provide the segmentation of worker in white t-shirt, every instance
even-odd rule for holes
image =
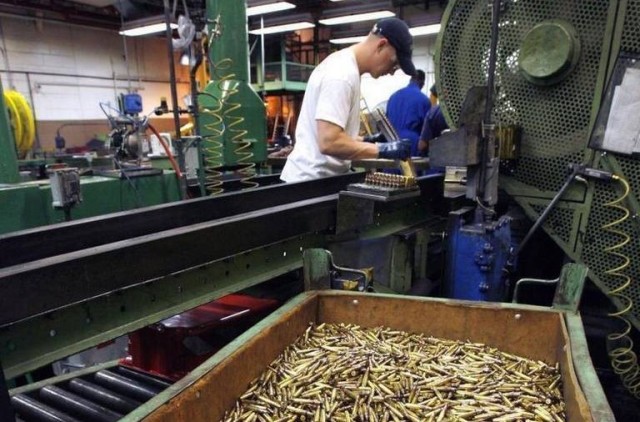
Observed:
[[[376,23],[367,37],[359,43],[331,54],[313,70],[308,82],[297,125],[294,149],[288,157],[280,178],[286,182],[302,181],[343,174],[350,170],[351,160],[377,158],[398,159],[405,160],[410,156],[411,142],[404,140],[387,142],[382,133],[364,137],[359,136],[360,118],[360,76],[368,72],[374,78],[393,73],[400,67],[408,76],[416,73],[412,60],[412,37],[405,22],[396,18],[386,18]]]

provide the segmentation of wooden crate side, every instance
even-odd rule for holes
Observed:
[[[310,322],[315,322],[317,313],[317,299],[315,294],[307,294],[276,311],[239,337],[171,388],[174,392],[173,398],[157,397],[165,402],[146,404],[158,408],[143,421],[164,422],[186,421],[191,422],[208,422],[221,420],[226,410],[232,409],[238,397],[247,390],[250,382],[262,373],[271,362],[300,335],[304,332]],[[134,414],[131,420],[139,420]]]
[[[557,359],[560,363],[563,383],[563,396],[565,400],[567,421],[593,421],[589,405],[583,392],[580,387],[574,368],[574,363],[570,345],[569,334],[564,319],[560,319],[559,329],[563,339],[563,346],[556,348]]]
[[[366,327],[386,326],[403,331],[424,333],[435,337],[484,343],[506,352],[552,364],[560,362],[563,384],[563,393],[566,403],[568,421],[593,421],[589,405],[581,389],[575,373],[568,332],[561,312],[534,307],[525,307],[496,303],[475,303],[383,295],[345,295],[338,292],[322,292],[319,303],[319,322],[334,323],[351,323]]]
[[[561,319],[561,313],[532,307],[518,307],[497,303],[461,302],[402,296],[369,294],[359,295],[346,295],[335,292],[324,292],[320,295],[319,310],[319,321],[330,323],[348,322],[367,327],[386,326],[403,331],[424,333],[434,337],[483,343],[498,348],[503,351],[554,364],[557,360],[556,349],[550,345],[562,345],[562,332],[558,329]]]

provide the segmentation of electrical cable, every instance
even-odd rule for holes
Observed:
[[[475,201],[479,207],[487,213],[493,215],[497,214],[495,213],[497,212],[493,209],[484,205],[481,201],[479,197],[475,196]]]
[[[108,103],[104,103],[100,102],[99,106],[107,118],[113,125],[117,124],[115,119],[116,118],[111,115],[105,110],[105,106],[114,111],[118,113],[118,117],[123,118],[130,122],[131,124],[135,125],[136,121],[131,117],[121,113],[118,109],[112,106]]]
[[[621,280],[618,287],[611,289],[608,293],[609,297],[619,299],[624,309],[608,314],[618,319],[622,322],[624,328],[620,331],[612,333],[607,336],[608,344],[608,352],[613,370],[621,379],[624,386],[636,399],[640,398],[640,367],[638,363],[637,356],[633,349],[634,343],[630,336],[632,325],[626,316],[633,308],[633,300],[624,292],[631,284],[631,277],[624,272],[630,265],[630,258],[620,250],[631,242],[631,237],[624,231],[617,227],[629,218],[630,212],[623,202],[628,197],[630,190],[629,183],[622,177],[613,174],[612,179],[622,184],[624,191],[618,198],[603,205],[622,213],[622,216],[602,226],[602,230],[611,234],[619,240],[615,244],[605,247],[603,251],[616,259],[620,264],[606,271],[605,274],[612,278]]]
[[[182,178],[182,173],[169,147],[166,143],[164,139],[160,134],[155,128],[155,127],[148,123],[147,127],[155,134],[166,153],[179,182]]]
[[[126,179],[130,185],[134,192],[136,203],[136,207],[141,207],[142,202],[137,188],[117,158],[113,156],[114,163],[121,173]],[[122,190],[120,190],[121,200],[121,208],[122,206]]]

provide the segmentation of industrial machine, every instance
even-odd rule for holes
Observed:
[[[205,10],[191,10],[191,18],[182,16],[181,24],[190,35],[174,40],[167,36],[169,48],[191,55],[191,93],[187,109],[179,107],[175,86],[173,54],[169,69],[172,88],[171,108],[165,100],[154,110],[156,115],[173,114],[175,127],[171,149],[162,136],[142,113],[142,99],[135,91],[120,95],[118,99],[119,107],[108,109],[101,103],[110,127],[104,155],[82,157],[64,154],[64,140],[59,131],[56,137],[58,152],[54,157],[40,157],[27,161],[17,161],[16,146],[23,152],[23,133],[33,141],[34,129],[13,133],[10,128],[23,127],[3,114],[0,123],[2,133],[0,147],[0,205],[3,217],[0,221],[0,234],[55,223],[166,203],[182,199],[259,186],[273,182],[273,178],[261,178],[255,165],[266,161],[267,138],[264,104],[249,84],[247,60],[248,54],[247,32],[235,30],[245,26],[246,16],[244,2],[210,2]],[[192,120],[194,136],[182,136],[179,119],[187,116]],[[151,137],[158,141],[162,159],[150,159]],[[21,106],[11,91],[6,97],[11,105]],[[199,74],[208,74],[209,80],[203,85]],[[185,1],[183,13],[189,15]],[[0,106],[5,109],[3,98],[0,98]],[[167,18],[171,7],[166,4]],[[19,106],[9,109],[23,111]],[[219,8],[224,9],[222,20]],[[16,111],[11,117],[19,117]]]
[[[369,181],[364,171],[308,182],[267,186],[23,231],[0,237],[0,249],[12,251],[0,256],[0,360],[5,379],[12,380],[65,357],[203,305],[223,296],[288,275],[301,283],[313,279],[316,286],[364,291],[408,293],[417,279],[425,278],[429,240],[439,238],[446,249],[442,296],[495,301],[509,300],[510,274],[526,257],[532,233],[542,228],[572,261],[588,267],[588,277],[609,297],[624,330],[610,335],[612,365],[632,394],[637,394],[637,361],[628,335],[637,323],[637,263],[630,258],[637,247],[637,203],[633,194],[637,188],[637,165],[632,146],[612,148],[603,135],[612,126],[602,103],[615,110],[614,91],[635,68],[636,60],[626,55],[640,54],[640,36],[635,25],[640,9],[640,0],[554,2],[492,1],[457,0],[449,2],[438,40],[437,77],[442,107],[453,130],[430,147],[432,164],[468,166],[466,199],[444,197],[442,175],[418,177],[409,194],[393,195],[352,189]],[[145,419],[187,390],[194,403],[210,390],[205,381],[229,352],[227,348],[162,392],[157,386],[168,380],[144,380],[157,387],[146,387],[148,401],[124,417],[133,420]],[[47,410],[53,401],[41,400],[43,387],[78,384],[126,373],[138,381],[149,373],[131,374],[112,362],[12,390],[4,396],[21,397],[28,407]],[[218,28],[220,46],[246,45],[246,38],[225,40],[225,16],[243,14],[238,1],[207,1],[210,28]],[[236,79],[222,77],[198,100],[210,111],[226,105],[230,114],[236,113],[230,92],[241,89]],[[223,153],[216,142],[221,136],[214,128],[219,110],[200,121],[200,128],[209,132],[209,189],[219,189],[217,168]],[[591,404],[599,408],[600,420],[614,420],[592,371],[579,382],[594,389]],[[511,206],[518,206],[534,224],[519,236],[514,235]],[[227,135],[238,142],[236,152],[252,142],[253,134]],[[573,297],[572,313],[578,305],[575,293]]]
[[[9,129],[17,122],[10,121],[5,113],[1,113],[0,124],[2,131],[0,146],[2,153],[0,160],[0,192],[1,204],[0,234],[56,223],[174,201],[182,199],[181,184],[176,172],[153,168],[147,157],[150,151],[147,132],[154,128],[138,113],[142,112],[139,94],[128,94],[122,97],[121,109],[117,116],[107,115],[111,130],[106,154],[98,156],[89,155],[76,157],[71,154],[60,154],[49,157],[37,157],[31,160],[17,160],[14,131]],[[64,139],[58,132],[55,143],[64,148]]]
[[[443,30],[438,39],[437,76],[443,109],[452,125],[459,129],[456,138],[463,154],[441,156],[444,164],[462,164],[470,167],[467,197],[479,202],[481,218],[470,219],[458,224],[450,239],[453,246],[462,238],[491,239],[504,238],[495,230],[489,230],[497,216],[486,222],[497,199],[496,183],[535,223],[532,229],[543,228],[570,260],[583,263],[589,268],[589,277],[618,309],[610,314],[620,320],[620,329],[609,336],[609,352],[613,366],[636,397],[638,381],[637,363],[631,339],[632,325],[638,329],[638,262],[632,258],[637,250],[637,204],[634,193],[638,190],[637,159],[634,150],[637,134],[622,134],[619,123],[621,110],[610,105],[614,96],[625,87],[631,89],[634,69],[639,52],[639,34],[635,25],[640,9],[638,1],[582,2],[493,2],[490,9],[485,2],[461,1],[451,2],[443,19]],[[495,263],[512,265],[526,257],[529,233],[516,241],[489,242],[475,241],[475,250],[467,248],[467,256],[474,254],[479,270],[487,269],[485,248],[490,249]],[[474,286],[488,293],[504,282],[497,273],[488,284],[486,275],[493,271],[482,271]],[[501,168],[499,162],[503,157],[510,160],[509,168]],[[455,289],[458,285],[457,274],[451,274],[450,280]],[[460,257],[455,250],[451,253],[460,264]]]

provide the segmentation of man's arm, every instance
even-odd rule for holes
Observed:
[[[316,120],[317,124],[318,142],[321,153],[341,159],[353,160],[377,158],[379,153],[377,145],[370,143],[361,142],[362,138],[352,138],[339,126],[324,120]]]

